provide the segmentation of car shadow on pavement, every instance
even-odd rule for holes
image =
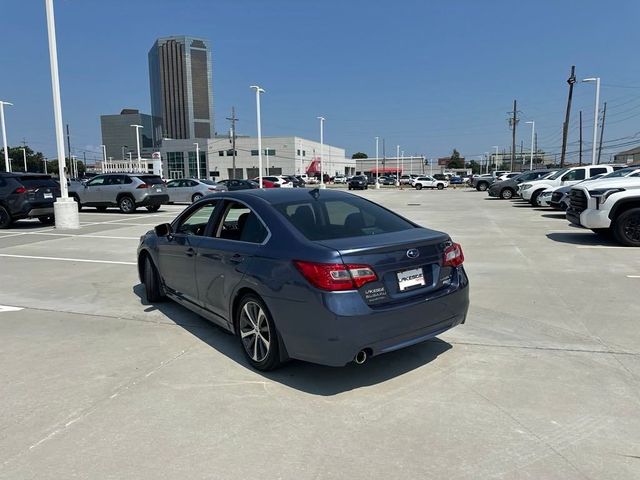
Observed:
[[[48,228],[52,228],[55,224],[44,224],[38,220],[21,219],[16,221],[11,224],[10,228],[6,230],[2,230],[3,232],[8,233],[12,231],[19,230],[26,230]]]
[[[566,219],[566,214],[563,212],[558,212],[554,213],[549,213],[541,214],[541,217],[553,219]]]
[[[615,242],[613,238],[609,238],[606,236],[593,233],[588,230],[582,230],[575,233],[571,232],[565,233],[556,232],[546,234],[547,238],[556,242],[587,246],[621,246]]]
[[[277,370],[269,372],[260,372],[253,369],[248,363],[242,351],[242,347],[237,337],[178,304],[170,301],[153,304],[147,302],[143,285],[139,284],[133,287],[133,293],[139,297],[142,304],[148,307],[145,311],[159,310],[170,320],[243,367],[270,380],[313,395],[330,396],[356,389],[381,383],[426,365],[434,360],[441,354],[452,348],[451,344],[437,338],[431,339],[419,344],[372,358],[362,365],[351,363],[343,367],[330,367],[294,360],[290,361]]]

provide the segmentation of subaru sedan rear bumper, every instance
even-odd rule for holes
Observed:
[[[322,305],[306,304],[305,313],[301,315],[300,306],[286,300],[271,298],[268,302],[289,357],[330,366],[343,366],[353,360],[358,351],[367,350],[369,356],[375,356],[422,342],[458,325],[465,322],[469,304],[468,281],[463,268],[459,268],[455,280],[450,286],[398,305],[373,307],[366,305],[358,292],[321,293]]]

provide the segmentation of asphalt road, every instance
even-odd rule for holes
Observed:
[[[169,206],[156,213],[81,212],[82,229],[62,232],[26,221],[0,235],[0,479],[249,479],[393,479],[397,478],[444,479],[640,479],[640,249],[621,248],[586,231],[570,227],[557,213],[525,207],[521,203],[487,199],[485,194],[469,190],[423,191],[385,189],[360,193],[426,226],[449,232],[463,246],[471,285],[471,310],[466,324],[423,344],[372,359],[364,365],[333,369],[294,361],[274,373],[262,374],[247,368],[237,339],[175,304],[147,305],[136,276],[135,252],[139,236],[156,224],[172,219],[182,207]]]

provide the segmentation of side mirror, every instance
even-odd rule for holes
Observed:
[[[166,237],[172,234],[172,228],[170,223],[162,223],[164,224],[157,225],[154,229],[155,234],[159,237]]]

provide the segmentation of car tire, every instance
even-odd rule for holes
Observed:
[[[349,190],[353,189],[352,188],[349,184],[348,189]]]
[[[160,302],[165,299],[162,289],[159,274],[148,254],[145,257],[143,273],[142,277],[147,301],[151,303]]]
[[[367,190],[368,188],[368,186],[365,186],[364,189]]]
[[[485,182],[480,182],[479,184],[478,182],[476,189],[483,192],[487,190],[488,186],[489,185]]]
[[[121,197],[118,201],[118,206],[121,212],[126,214],[130,214],[136,212],[136,206],[134,201],[132,197],[127,195]]]
[[[614,220],[613,227],[613,233],[616,240],[623,245],[633,247],[640,247],[640,208],[632,208],[625,211]]]
[[[421,190],[423,188],[422,184],[416,184],[415,188],[417,189],[415,190]]]
[[[192,197],[192,202],[194,203],[204,197],[203,196],[203,195],[199,193],[195,193]]]
[[[607,228],[596,228],[590,230],[595,234],[604,238],[611,238],[613,237],[613,233],[611,229]]]
[[[156,212],[160,209],[160,205],[151,205],[146,207],[146,209],[150,212]]]
[[[105,212],[107,211],[107,207],[103,206],[98,206],[100,207],[96,207],[96,210],[99,212]]]
[[[280,358],[278,334],[270,313],[262,300],[254,294],[247,294],[240,300],[236,313],[237,334],[246,357],[252,367],[261,371],[268,371],[278,368],[281,364]]]
[[[538,206],[538,198],[542,192],[544,190],[540,190],[533,192],[533,193],[530,199],[530,204],[535,207]]]
[[[5,207],[0,205],[0,229],[4,229],[8,228],[11,224],[12,220],[11,216],[9,212]]]
[[[444,189],[444,185],[440,183],[438,185],[437,183],[437,188],[438,190],[442,190]]]
[[[41,216],[37,217],[40,223],[41,223],[45,225],[51,225],[55,223],[55,218],[53,215],[50,215],[46,216]]]
[[[506,200],[512,199],[514,195],[514,191],[513,190],[509,188],[505,188],[500,191],[500,198]]]

